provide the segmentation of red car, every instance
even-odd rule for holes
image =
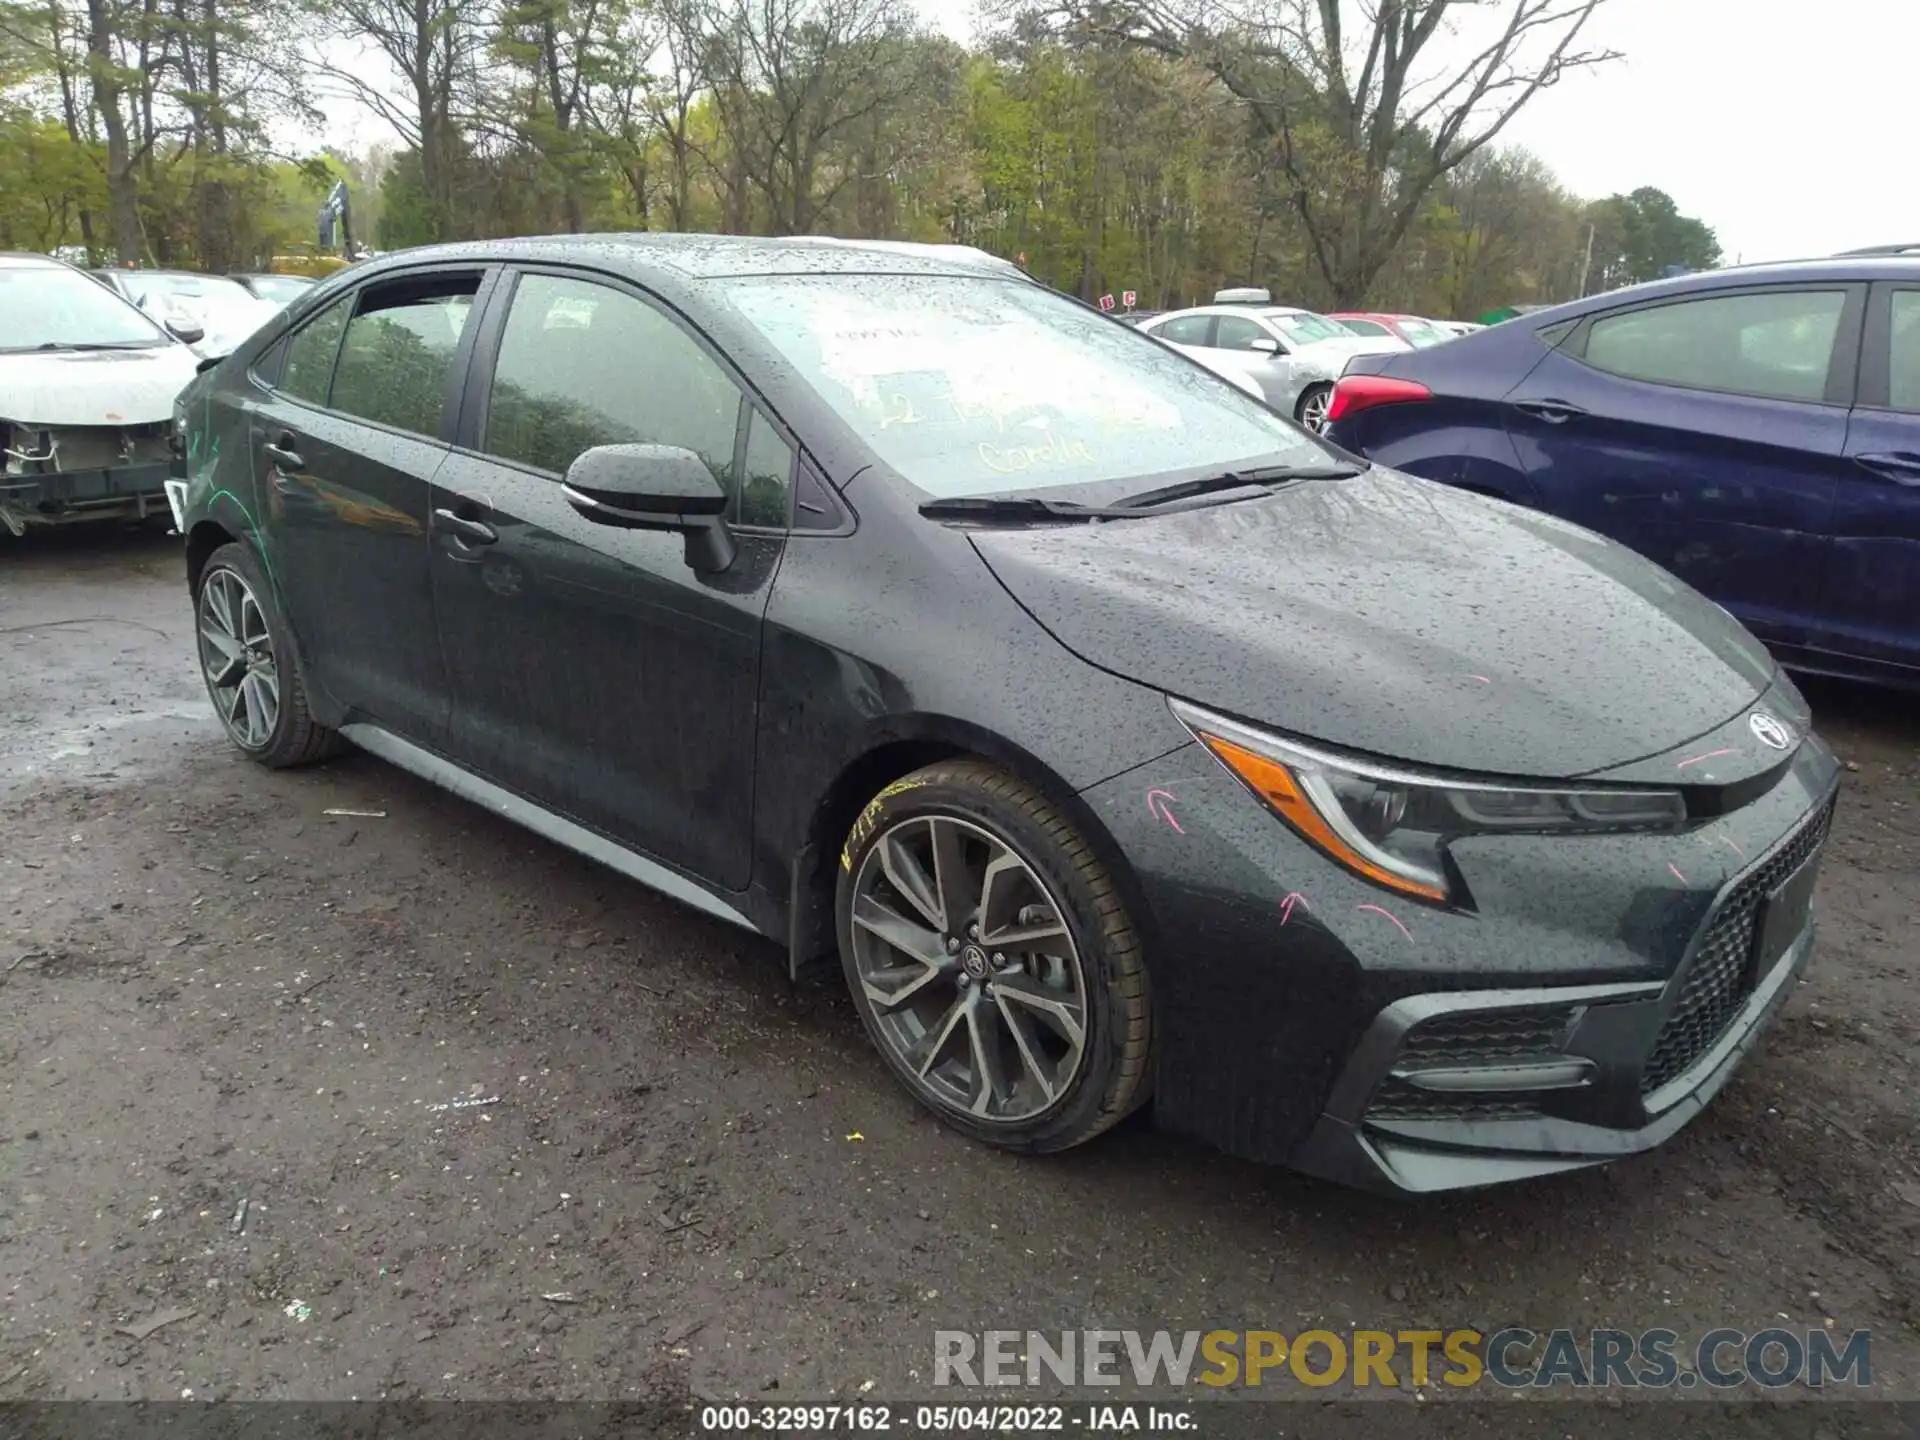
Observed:
[[[1428,320],[1413,315],[1367,312],[1332,312],[1329,317],[1355,333],[1368,336],[1388,336],[1399,339],[1414,348],[1424,348],[1439,344],[1453,337]]]

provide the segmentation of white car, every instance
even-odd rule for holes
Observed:
[[[1313,431],[1324,428],[1327,402],[1348,361],[1356,355],[1401,351],[1409,348],[1398,339],[1359,337],[1329,318],[1304,309],[1271,305],[1264,291],[1221,291],[1228,301],[1164,313],[1140,322],[1139,327],[1221,374],[1237,373],[1253,380],[1269,404]]]
[[[77,268],[42,255],[0,254],[0,485],[0,527],[19,537],[28,529],[86,520],[166,515],[163,483],[168,476],[174,399],[197,373],[196,354],[156,321]]]
[[[94,271],[96,278],[177,333],[202,332],[188,342],[202,358],[223,358],[281,310],[281,305],[257,296],[232,278],[183,271],[124,269]]]

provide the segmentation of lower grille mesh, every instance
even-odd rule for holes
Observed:
[[[1715,915],[1685,977],[1678,999],[1660,1033],[1642,1076],[1641,1093],[1649,1094],[1682,1075],[1720,1039],[1750,997],[1756,978],[1750,971],[1758,912],[1763,898],[1817,852],[1827,836],[1834,807],[1831,800],[1782,847],[1739,881]]]

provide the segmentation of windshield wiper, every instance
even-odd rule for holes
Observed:
[[[918,513],[931,518],[956,518],[1085,521],[1100,519],[1139,518],[1140,512],[1112,507],[1086,505],[1075,502],[1050,500],[1035,496],[963,496],[940,498],[922,502]]]
[[[1301,481],[1344,479],[1359,474],[1364,467],[1346,466],[1292,467],[1270,466],[1212,475],[1144,492],[1107,505],[1091,505],[1032,496],[969,496],[940,498],[921,503],[919,513],[932,518],[960,518],[1077,521],[1144,518],[1170,505],[1226,491],[1256,489],[1269,494],[1273,486]]]
[[[1224,472],[1140,493],[1115,502],[1115,507],[1123,511],[1144,511],[1185,500],[1222,492],[1303,481],[1346,479],[1362,473],[1359,466],[1271,466]]]

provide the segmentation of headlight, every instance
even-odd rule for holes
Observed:
[[[1177,700],[1169,700],[1174,714],[1232,774],[1308,841],[1348,869],[1384,887],[1438,904],[1453,898],[1444,857],[1449,841],[1466,836],[1509,833],[1594,833],[1675,829],[1687,820],[1686,798],[1677,790],[1546,787],[1430,776],[1350,758],[1276,737]]]

